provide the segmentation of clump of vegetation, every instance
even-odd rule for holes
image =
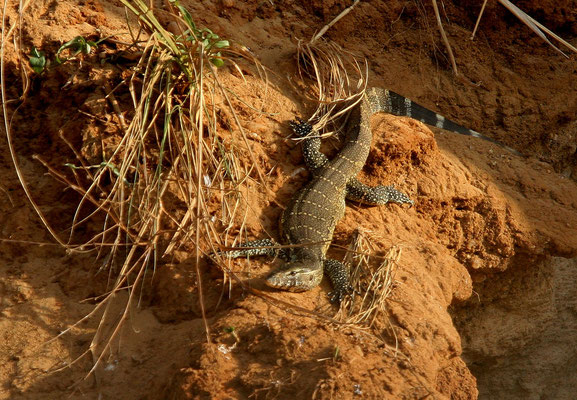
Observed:
[[[100,261],[100,271],[107,270],[113,279],[109,291],[101,297],[93,311],[83,319],[102,314],[102,319],[90,346],[95,371],[118,337],[132,307],[138,303],[143,283],[164,260],[171,258],[178,249],[188,249],[196,263],[196,290],[203,315],[204,307],[199,259],[213,243],[221,242],[222,223],[226,229],[237,216],[240,197],[237,188],[243,186],[249,172],[256,170],[263,177],[257,166],[243,165],[236,155],[239,149],[255,160],[230,97],[235,94],[219,80],[217,69],[228,63],[244,80],[243,69],[254,68],[261,77],[265,76],[264,69],[247,51],[233,49],[230,42],[207,28],[198,28],[189,12],[176,0],[171,0],[171,29],[167,30],[146,3],[140,0],[122,0],[123,4],[139,18],[142,28],[137,34],[131,31],[132,39],[129,48],[139,56],[124,74],[125,79],[113,89],[107,87],[107,96],[117,115],[121,133],[113,138],[102,136],[101,160],[89,160],[70,143],[66,142],[77,157],[60,170],[39,158],[51,174],[81,196],[66,240],[53,229],[39,207],[35,206],[44,223],[57,241],[71,251],[94,251]],[[91,41],[79,36],[60,46],[54,57],[54,64],[59,65],[80,55],[85,56],[103,41]],[[34,48],[29,55],[29,64],[40,75],[49,68],[50,62],[44,52]],[[218,116],[224,107],[233,118],[232,130],[240,133],[240,138],[219,134]],[[102,223],[101,229],[88,238],[76,234],[84,224],[94,226],[95,221]],[[222,208],[221,220],[217,221],[206,205],[216,196]],[[119,317],[111,311],[112,304],[124,300],[124,311]],[[123,90],[128,91],[131,104],[120,104],[118,93]],[[127,296],[117,296],[121,292],[127,292]],[[246,64],[241,68],[238,61]]]
[[[91,53],[92,49],[98,46],[105,38],[95,42],[88,40],[82,36],[78,36],[63,44],[56,52],[53,63],[57,66],[62,64],[71,59],[79,55],[87,55]],[[33,47],[30,52],[29,56],[29,64],[30,66],[36,74],[42,74],[52,63],[46,56],[45,52]],[[62,58],[63,52],[69,52],[68,57]]]

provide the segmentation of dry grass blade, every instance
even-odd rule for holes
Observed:
[[[33,197],[20,167],[20,163],[14,147],[14,144],[11,132],[11,120],[7,105],[8,100],[6,94],[5,67],[4,63],[5,59],[5,46],[9,37],[15,30],[11,29],[8,33],[6,22],[6,16],[7,2],[5,1],[3,5],[0,38],[0,87],[2,107],[2,113],[8,148],[18,179],[26,195],[34,210],[40,218],[43,224],[57,242],[62,246],[67,247],[67,245],[59,236],[48,221]],[[15,24],[11,27],[21,26],[21,19],[18,24]],[[21,14],[25,5],[20,8]],[[19,39],[15,37],[15,42]],[[16,49],[18,47],[15,43]]]
[[[351,5],[344,10],[338,15],[330,22],[326,25],[311,39],[310,44],[313,44],[318,40],[337,22],[345,16],[352,11],[353,8],[357,6],[360,1],[361,0],[354,0],[352,5]]]
[[[473,31],[471,35],[470,40],[473,40],[474,38],[483,14],[488,0],[484,0],[483,5],[482,3],[481,9],[477,18]]]
[[[524,23],[543,40],[558,52],[565,57],[568,58],[566,54],[556,46],[552,44],[543,32],[544,31],[572,51],[577,53],[577,48],[566,41],[537,21],[508,0],[497,0],[506,8]],[[485,0],[479,14],[471,39],[473,39],[485,7],[486,2]]]
[[[439,11],[437,2],[436,0],[432,0],[432,4],[434,9],[438,27],[447,50],[454,74],[458,76],[458,72],[454,56],[452,50],[451,46],[444,30]]]
[[[524,23],[543,40],[556,50],[558,52],[564,56],[568,58],[568,56],[564,53],[561,50],[551,43],[545,35],[539,28],[535,23],[536,21],[508,0],[499,0],[499,2],[515,15],[518,18]]]
[[[297,67],[300,78],[304,81],[312,80],[313,84],[310,88],[311,97],[318,103],[317,108],[309,120],[315,122],[313,126],[317,132],[324,132],[323,136],[329,136],[332,132],[325,129],[327,125],[346,115],[361,99],[367,84],[368,68],[366,61],[360,63],[353,54],[343,49],[338,45],[332,42],[321,40],[314,43],[307,43],[299,41],[297,47]]]

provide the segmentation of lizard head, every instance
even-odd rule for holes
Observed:
[[[319,285],[323,276],[323,265],[322,261],[308,261],[289,262],[282,267],[274,271],[267,277],[266,282],[268,286],[279,289],[297,292],[309,290]]]

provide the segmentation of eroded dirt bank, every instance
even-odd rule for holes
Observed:
[[[46,343],[95,307],[90,299],[106,291],[108,279],[90,255],[69,255],[54,245],[22,193],[3,142],[1,158],[2,183],[0,199],[2,238],[14,240],[0,243],[5,268],[0,271],[1,398],[109,398],[477,398],[570,398],[577,379],[572,367],[576,361],[575,262],[577,255],[577,207],[576,160],[577,64],[574,56],[565,60],[496,4],[488,7],[475,42],[468,39],[480,5],[445,2],[446,28],[462,77],[454,78],[427,2],[367,1],[362,3],[327,32],[327,37],[370,61],[370,85],[387,87],[526,154],[520,158],[490,143],[429,128],[408,119],[380,115],[373,118],[373,149],[361,178],[368,183],[394,184],[415,199],[415,207],[350,207],[336,229],[335,244],[345,246],[357,227],[368,231],[380,256],[393,245],[403,248],[388,306],[390,319],[376,325],[383,341],[362,330],[332,326],[323,320],[233,288],[231,299],[220,297],[227,284],[213,265],[202,261],[211,344],[206,344],[206,333],[199,309],[191,247],[178,252],[159,269],[97,378],[81,381],[91,366],[89,357],[60,372],[48,372],[70,364],[88,348],[98,322],[98,315],[67,335]],[[288,121],[314,107],[293,87],[295,38],[308,38],[349,4],[342,1],[285,2],[184,1],[197,23],[248,47],[270,70],[270,88],[263,114],[256,114],[250,103],[238,105],[242,121],[252,134],[251,145],[275,198],[257,183],[251,187],[245,228],[251,237],[262,237],[263,230],[275,236],[280,208],[307,179],[307,172],[295,173],[302,165],[301,149],[288,139]],[[80,147],[97,137],[119,131],[111,105],[102,99],[105,82],[113,87],[119,72],[93,59],[81,66],[69,64],[35,79],[12,128],[24,176],[46,216],[63,231],[78,199],[49,175],[33,154],[61,166],[72,156],[60,137],[62,131]],[[24,17],[23,43],[27,52],[31,45],[50,51],[77,35],[114,35],[127,29],[121,2],[87,1],[31,2]],[[525,2],[518,5],[575,44],[575,2]],[[335,311],[326,301],[327,283],[301,294],[266,292],[277,299],[330,315]],[[241,98],[251,100],[261,95],[259,76],[249,74],[245,83],[229,64],[220,71],[223,81]],[[230,266],[257,289],[264,289],[260,278],[272,269],[269,260],[238,260]],[[19,96],[20,72],[12,46],[6,52],[7,75],[17,83],[7,93]],[[10,26],[16,24],[15,3],[7,11]],[[222,127],[222,135],[236,135]],[[344,255],[335,247],[332,256]]]

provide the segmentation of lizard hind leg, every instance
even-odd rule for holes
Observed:
[[[350,200],[369,205],[383,205],[392,202],[403,204],[408,204],[413,205],[414,201],[410,199],[407,195],[399,191],[393,186],[384,186],[380,185],[372,187],[364,184],[353,177],[347,184],[347,191],[346,195],[348,200]]]

